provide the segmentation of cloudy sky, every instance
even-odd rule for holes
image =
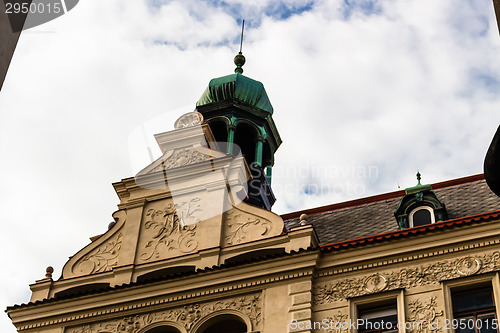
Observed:
[[[244,74],[263,82],[274,108],[274,118],[284,142],[277,152],[272,185],[278,200],[273,211],[283,213],[391,191],[415,185],[415,173],[419,169],[426,184],[481,173],[485,153],[500,122],[500,42],[491,0],[346,0],[312,1],[298,0],[156,1],[84,0],[64,16],[23,33],[0,95],[1,209],[1,277],[0,303],[3,307],[29,301],[29,284],[43,277],[46,266],[52,265],[58,278],[65,260],[88,243],[88,237],[104,232],[119,201],[110,183],[131,176],[148,163],[146,148],[138,138],[138,133],[151,139],[154,133],[171,130],[177,116],[192,109],[211,78],[233,73],[233,59],[238,50],[242,17],[247,21],[243,49],[247,62]],[[6,315],[0,317],[1,332],[16,332]]]

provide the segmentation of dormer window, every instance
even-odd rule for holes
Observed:
[[[409,215],[409,219],[410,227],[415,227],[428,224],[435,223],[435,221],[434,212],[432,208],[427,206],[421,206],[412,210]]]
[[[447,216],[446,209],[444,203],[440,201],[436,194],[432,189],[432,185],[422,185],[420,182],[421,177],[420,173],[417,173],[418,184],[416,186],[404,189],[406,194],[401,200],[394,214],[398,224],[398,229],[403,229],[411,227],[416,227],[430,224],[446,220]]]

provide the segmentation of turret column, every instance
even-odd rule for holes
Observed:
[[[260,167],[262,167],[263,147],[263,144],[265,140],[265,138],[261,136],[258,136],[257,138],[255,154],[255,163]]]
[[[227,138],[227,146],[226,153],[229,154],[233,154],[234,139],[234,135],[236,126],[232,125],[234,124],[229,124],[227,128],[228,135]]]
[[[272,165],[268,165],[266,168],[266,177],[269,184],[270,185],[271,185],[272,171]]]

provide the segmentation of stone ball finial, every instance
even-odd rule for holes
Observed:
[[[242,67],[245,63],[246,62],[246,58],[244,56],[240,51],[234,58],[234,62],[237,67],[235,69],[235,73],[243,73],[243,69]]]
[[[299,220],[300,218],[300,225],[302,225],[303,226],[308,224],[308,215],[306,214],[301,214]]]
[[[48,278],[52,278],[52,275],[54,271],[54,268],[52,266],[48,266],[46,269],[46,273],[45,277]]]

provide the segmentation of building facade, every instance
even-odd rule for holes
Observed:
[[[68,260],[59,279],[52,279],[53,268],[48,267],[46,277],[31,285],[32,296],[29,303],[8,307],[7,312],[19,332],[68,333],[206,333],[365,332],[497,332],[500,309],[500,199],[489,188],[482,174],[428,185],[422,184],[418,174],[417,185],[404,190],[279,216],[271,212],[274,196],[270,186],[275,153],[282,141],[272,118],[273,109],[262,84],[243,75],[244,57],[237,55],[235,74],[212,80],[197,104],[197,110],[177,119],[175,130],[155,135],[163,156],[134,176],[113,184],[120,201],[112,223],[106,233],[92,238],[91,243]]]

